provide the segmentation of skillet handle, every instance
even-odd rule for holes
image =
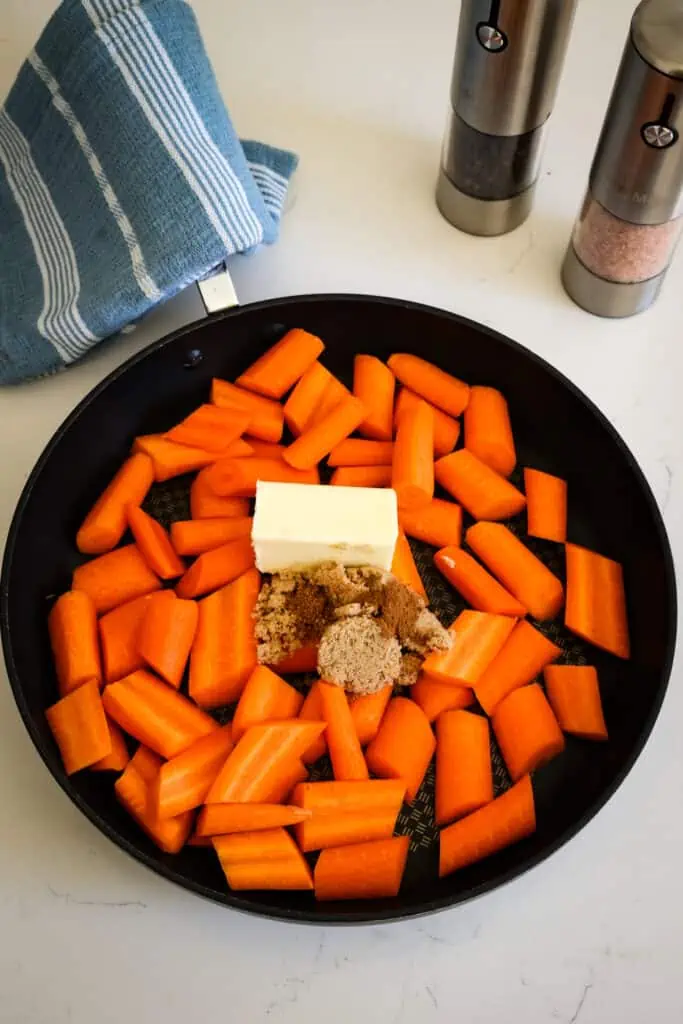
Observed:
[[[224,263],[221,268],[203,280],[197,282],[197,287],[207,315],[210,315],[240,304],[230,275]]]

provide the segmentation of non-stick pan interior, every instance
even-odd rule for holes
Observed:
[[[495,886],[532,866],[581,828],[616,788],[642,748],[661,704],[673,655],[676,615],[673,563],[661,519],[646,481],[622,441],[587,399],[550,367],[519,346],[477,324],[435,310],[394,301],[350,296],[325,296],[270,302],[235,310],[173,336],[132,360],[91,394],[62,427],[42,457],[22,496],[8,541],[1,592],[3,638],[10,679],[20,709],[34,742],[58,782],[98,826],[128,851],[164,875],[204,895],[247,910],[280,917],[319,921],[383,920],[428,912],[463,900]],[[161,854],[140,832],[114,800],[112,780],[99,773],[84,772],[67,780],[43,715],[57,695],[46,630],[46,615],[55,596],[66,589],[79,556],[73,543],[76,530],[88,509],[119,466],[135,435],[165,430],[207,398],[211,377],[233,378],[287,329],[298,325],[321,336],[327,345],[323,359],[328,368],[350,385],[354,353],[367,352],[385,358],[395,351],[412,351],[470,382],[498,386],[508,398],[520,464],[563,475],[569,482],[569,538],[624,563],[633,654],[627,663],[588,647],[555,624],[546,631],[566,650],[562,660],[597,665],[610,737],[605,745],[568,738],[567,751],[533,776],[539,828],[532,838],[439,882],[437,875],[437,847],[432,812],[432,771],[412,808],[404,811],[398,825],[413,836],[407,873],[399,898],[390,901],[318,906],[309,894],[231,894],[211,850],[189,848],[176,857]],[[447,624],[463,606],[431,565],[432,548],[413,545],[433,606]],[[164,522],[187,517],[187,480],[179,479],[154,488],[146,507]],[[538,541],[535,549],[557,573],[564,575],[562,549]],[[496,786],[504,789],[509,781],[495,749]],[[523,518],[512,527],[524,530]]]

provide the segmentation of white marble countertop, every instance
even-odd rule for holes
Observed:
[[[476,902],[431,918],[390,926],[338,930],[292,926],[249,918],[199,900],[146,870],[110,843],[75,809],[50,777],[28,739],[3,676],[0,686],[0,1021],[4,1024],[134,1024],[242,1021],[410,1022],[639,1024],[656,1019],[665,1024],[683,1019],[681,882],[683,770],[681,668],[678,660],[664,708],[642,757],[614,798],[578,837],[533,872]],[[194,1],[226,100],[241,133],[289,146],[301,154],[297,199],[276,247],[232,265],[241,301],[295,293],[353,291],[403,296],[461,312],[507,333],[554,363],[601,405],[638,457],[665,515],[677,560],[683,558],[683,348],[681,334],[682,255],[676,261],[656,308],[630,321],[610,322],[590,317],[571,304],[560,287],[558,268],[581,194],[633,5],[621,0],[582,0],[549,133],[535,211],[525,226],[499,240],[477,240],[455,232],[441,218],[432,202],[459,6],[450,0],[344,0]],[[76,402],[131,353],[202,312],[194,289],[154,313],[136,333],[56,378],[0,393],[2,488],[0,492],[0,528],[4,537],[20,490],[45,443]],[[55,6],[55,0],[0,0],[0,97]]]

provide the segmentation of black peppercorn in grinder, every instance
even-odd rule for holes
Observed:
[[[525,220],[530,211],[539,170],[542,130],[552,110],[577,0],[462,0],[451,88],[451,107],[436,195],[438,206],[445,218],[456,227],[471,234],[492,236],[511,231]]]

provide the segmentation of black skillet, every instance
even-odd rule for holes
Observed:
[[[2,636],[10,683],[30,736],[55,779],[96,826],[125,850],[162,875],[195,892],[241,910],[287,920],[332,923],[386,921],[433,912],[490,890],[536,865],[583,827],[620,785],[642,749],[661,706],[671,667],[676,632],[676,590],[672,557],[664,526],[649,486],[628,448],[597,408],[560,373],[516,343],[474,322],[432,308],[386,299],[333,295],[285,299],[235,309],[184,329],[155,344],[119,368],[85,398],[53,437],[26,484],[10,529],[3,568],[1,598]],[[432,815],[433,774],[429,775],[414,805],[400,816],[399,827],[414,837],[401,895],[391,900],[318,906],[308,893],[230,893],[212,851],[189,847],[176,857],[160,853],[115,802],[111,777],[86,771],[67,779],[45,720],[44,709],[56,699],[56,685],[47,638],[46,616],[54,596],[68,588],[73,567],[80,561],[73,540],[80,521],[122,461],[135,435],[165,430],[207,397],[212,376],[232,379],[289,327],[301,326],[326,340],[325,365],[349,384],[354,352],[369,352],[385,359],[393,351],[415,352],[467,381],[499,387],[508,398],[521,467],[526,464],[564,476],[569,482],[569,538],[624,563],[633,654],[627,664],[587,646],[555,625],[549,631],[565,650],[563,660],[597,665],[610,737],[605,745],[568,738],[567,751],[533,776],[538,824],[536,835],[441,882],[436,876],[437,847]],[[431,548],[414,545],[433,606],[448,623],[462,606],[431,566]],[[156,487],[146,506],[164,522],[187,516],[187,480]],[[541,541],[534,548],[556,572],[563,573],[562,551]],[[509,783],[495,747],[496,785],[499,791]],[[523,519],[512,528],[524,530]]]

